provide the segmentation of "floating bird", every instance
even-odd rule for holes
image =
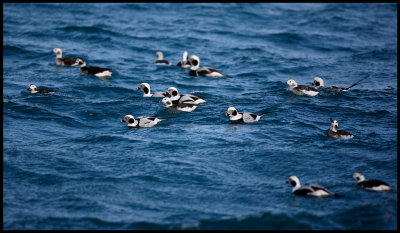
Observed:
[[[135,119],[132,115],[126,115],[123,120],[120,121],[123,122],[127,122],[129,128],[140,127],[152,127],[158,124],[160,121],[165,120],[157,118],[157,116],[143,116]]]
[[[284,84],[289,86],[288,89],[293,93],[297,95],[305,95],[303,94],[310,96],[315,96],[320,92],[314,88],[308,86],[302,85],[297,85],[296,81],[294,79],[290,79]]]
[[[86,62],[85,59],[79,57],[77,58],[78,62],[78,63],[81,68],[80,70],[81,74],[90,74],[94,75],[98,77],[102,77],[111,76],[112,74],[112,70],[107,68],[103,68],[95,66],[89,67],[86,66]]]
[[[331,123],[331,127],[327,134],[328,136],[339,139],[350,139],[354,137],[355,136],[350,133],[346,132],[342,130],[338,130],[338,121],[334,120],[331,117],[330,119]]]
[[[233,107],[229,107],[226,113],[225,112],[225,116],[230,116],[230,121],[233,123],[250,123],[259,121],[261,117],[262,116],[270,112],[263,113],[259,115],[248,112],[237,112],[237,110]]]
[[[178,90],[174,87],[169,87],[166,93],[167,94],[171,95],[171,99],[173,102],[174,103],[177,101],[181,103],[192,104],[199,104],[204,103],[207,101],[197,96],[190,94],[185,94],[179,95]]]
[[[324,82],[322,78],[318,77],[315,77],[313,81],[313,83],[311,83],[311,85],[315,85],[316,89],[321,88],[333,90],[340,91],[347,91],[351,88],[355,86],[361,82],[361,81],[365,80],[363,79],[357,82],[346,88],[335,86],[324,86]]]
[[[29,88],[26,90],[30,90],[32,94],[40,93],[44,93],[55,92],[54,90],[44,89],[37,89],[37,86],[35,84],[31,84]]]
[[[165,65],[169,66],[172,64],[168,61],[163,59],[163,53],[161,51],[157,51],[156,53],[157,59],[155,63],[157,64],[155,65]]]
[[[351,177],[357,180],[357,185],[362,188],[369,190],[380,191],[387,191],[392,189],[392,187],[390,186],[385,182],[378,180],[365,180],[365,178],[363,174],[359,173],[354,173]]]
[[[203,76],[215,78],[220,77],[228,77],[232,78],[231,76],[224,74],[213,68],[209,67],[199,67],[200,63],[200,60],[198,56],[194,55],[192,55],[189,60],[191,66],[190,70],[189,75],[194,76]]]
[[[54,48],[52,52],[56,54],[56,58],[55,61],[56,65],[63,66],[78,66],[77,58],[69,57],[62,58],[62,52],[61,48]]]
[[[191,65],[188,59],[188,52],[186,51],[184,51],[182,56],[182,60],[177,63],[177,66],[180,66],[182,68],[189,68]]]
[[[173,102],[170,98],[166,97],[159,101],[163,103],[169,108],[171,108],[176,109],[181,111],[190,112],[194,111],[198,106],[199,105],[194,104],[190,104],[178,102],[179,101]]]
[[[150,93],[150,85],[147,83],[141,83],[139,87],[136,88],[136,90],[140,90],[139,89],[143,90],[144,94],[143,97],[165,97],[169,95],[164,92],[157,92],[153,94]]]
[[[338,195],[334,193],[322,186],[317,184],[311,184],[303,186],[300,185],[300,183],[299,179],[295,176],[290,176],[288,180],[285,183],[291,184],[293,186],[292,193],[303,196],[308,195],[319,196],[317,197],[326,196],[336,196]]]

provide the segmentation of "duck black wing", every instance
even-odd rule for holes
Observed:
[[[337,130],[337,134],[341,136],[352,136],[352,134],[342,130]]]
[[[310,184],[309,186],[315,191],[321,190],[326,192],[327,193],[331,195],[335,195],[336,194],[330,191],[326,188],[320,185],[316,184]]]
[[[387,183],[379,180],[369,180],[367,181],[363,181],[358,183],[358,185],[362,187],[363,188],[369,188],[376,187],[382,185],[390,186]]]
[[[55,92],[55,91],[47,89],[40,89],[36,91],[38,92],[36,93],[44,93]]]
[[[156,60],[156,62],[154,63],[159,64],[164,64],[169,65],[170,64],[169,61],[165,60]]]
[[[178,101],[181,103],[195,104],[193,102],[197,101],[198,100],[202,98],[199,97],[194,95],[188,94],[184,94],[183,96],[182,94]]]
[[[311,193],[315,191],[309,186],[304,186],[302,187],[301,187],[294,191],[293,193],[297,195],[303,196],[311,194]]]
[[[66,57],[62,59],[64,64],[64,65],[69,66],[71,66],[75,64],[76,62],[76,58],[68,57]]]
[[[111,69],[98,67],[94,66],[92,67],[82,67],[82,70],[88,71],[86,72],[90,74],[95,74],[100,73],[106,71],[110,71],[111,73]]]
[[[317,92],[319,91],[314,88],[308,86],[302,85],[298,85],[298,86],[293,89],[308,91],[312,91]]]

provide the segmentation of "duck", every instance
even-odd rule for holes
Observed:
[[[67,57],[63,58],[62,56],[62,52],[61,48],[55,48],[51,51],[56,54],[55,64],[59,66],[79,66],[78,61],[77,63],[77,58],[71,57]]]
[[[43,93],[45,93],[56,92],[56,91],[48,89],[37,89],[37,86],[34,84],[30,84],[29,88],[26,90],[30,90],[32,94]]]
[[[195,104],[190,104],[178,102],[174,102],[168,97],[164,97],[160,102],[164,103],[168,109],[169,108],[175,109],[186,112],[191,112],[195,110],[195,109],[199,106]]]
[[[189,60],[191,67],[189,73],[189,75],[197,77],[198,76],[202,76],[215,78],[222,77],[227,77],[231,78],[233,77],[222,73],[215,69],[210,67],[199,67],[200,63],[200,60],[198,56],[194,55],[192,55]]]
[[[330,191],[326,188],[320,185],[316,184],[311,184],[303,186],[301,186],[300,182],[297,176],[290,176],[288,180],[284,182],[293,186],[292,191],[293,194],[303,196],[310,195],[319,197],[328,196],[338,196],[338,195]]]
[[[163,57],[164,57],[162,52],[161,51],[157,51],[156,53],[157,59],[155,62],[156,65],[163,65],[169,66],[172,64],[168,61],[163,59]]]
[[[150,85],[147,83],[141,83],[139,87],[136,88],[136,90],[140,90],[139,89],[143,90],[144,94],[143,97],[165,97],[169,95],[164,92],[156,92],[152,94],[150,92]]]
[[[207,101],[197,96],[190,94],[185,94],[179,95],[177,88],[173,87],[169,87],[166,93],[164,94],[171,95],[171,99],[174,103],[178,101],[178,102],[182,103],[191,104],[201,104],[206,102]]]
[[[107,77],[112,75],[112,70],[108,68],[97,67],[97,66],[88,67],[87,68],[85,59],[78,57],[77,59],[78,63],[81,68],[80,70],[81,74],[90,74],[94,75],[98,77]]]
[[[271,113],[269,112],[263,113],[259,115],[248,112],[237,112],[237,111],[234,107],[230,107],[227,109],[227,113],[226,111],[225,116],[230,116],[230,121],[233,123],[250,123],[259,121],[261,117],[262,116],[266,114]]]
[[[338,130],[338,121],[331,118],[330,119],[331,123],[331,127],[328,132],[327,135],[330,137],[340,139],[350,139],[354,137],[352,134],[342,130]]]
[[[284,84],[287,85],[288,85],[288,90],[297,95],[303,95],[314,96],[318,95],[319,91],[314,88],[308,86],[302,85],[298,85],[294,79],[290,79]]]
[[[357,185],[362,188],[367,190],[380,191],[388,191],[392,189],[392,187],[385,182],[378,180],[365,180],[364,174],[357,172],[353,174],[352,177],[353,178],[357,180]]]
[[[145,116],[139,117],[135,119],[132,115],[127,115],[120,121],[123,122],[127,122],[129,128],[140,127],[152,127],[156,125],[160,122],[164,120],[165,119],[160,119],[156,117],[158,116]]]

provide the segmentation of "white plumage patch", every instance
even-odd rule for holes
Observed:
[[[391,190],[391,187],[384,185],[380,185],[375,187],[369,188],[365,188],[365,189],[377,191],[384,191]]]
[[[311,96],[315,96],[320,92],[310,91],[302,90],[301,92],[304,94]]]
[[[100,73],[96,73],[95,76],[100,77],[105,77],[113,75],[112,74],[112,72],[108,71],[104,71]]]
[[[177,109],[181,111],[190,112],[194,110],[199,106],[196,105],[194,105],[190,107],[184,107],[182,108],[178,107]]]
[[[319,196],[327,196],[332,195],[322,190],[318,190],[316,191],[312,192],[308,195]]]
[[[214,77],[214,78],[218,77],[222,77],[225,76],[218,72],[212,72],[205,75],[208,77]]]
[[[338,137],[338,138],[343,139],[350,139],[354,137],[354,135],[341,135],[339,136]]]

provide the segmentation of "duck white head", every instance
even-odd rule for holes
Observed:
[[[300,188],[301,186],[300,182],[297,176],[290,176],[288,180],[285,182],[292,185],[293,186],[293,190]]]
[[[35,84],[31,84],[28,89],[29,91],[30,89],[31,93],[37,93],[38,91],[37,90],[37,86]]]
[[[322,87],[324,86],[324,82],[322,78],[318,77],[315,77],[313,81],[315,82],[311,83],[311,85],[315,85],[318,89],[318,87]]]
[[[56,58],[62,58],[62,52],[61,48],[54,48],[52,52],[56,54]]]
[[[165,97],[160,101],[163,103],[168,107],[172,106],[173,104],[172,105],[172,100],[170,98],[166,97]]]
[[[196,69],[198,68],[200,64],[200,60],[198,56],[194,55],[192,55],[189,60],[189,61],[191,65],[191,69]]]
[[[338,128],[338,121],[336,120],[332,120],[334,119],[330,118],[331,124],[331,129],[333,132],[337,132]]]
[[[237,110],[233,107],[229,107],[226,113],[225,112],[225,116],[236,116],[237,114]]]
[[[163,60],[163,53],[161,51],[158,51],[156,52],[157,60]]]
[[[76,63],[81,67],[85,67],[86,66],[86,62],[85,59],[84,59],[80,57],[79,56],[76,60]]]
[[[285,85],[289,85],[289,88],[292,88],[297,87],[297,84],[295,80],[293,79],[289,79],[285,84]]]
[[[137,125],[137,123],[132,115],[126,115],[123,120],[120,121],[122,122],[126,122],[129,124],[127,125],[133,127]]]
[[[365,179],[364,175],[360,173],[357,172],[353,174],[352,177],[352,178],[356,179],[358,183],[364,181]]]
[[[179,94],[177,89],[174,87],[170,87],[169,89],[168,87],[167,94],[171,95],[171,100],[174,100],[179,98]]]
[[[141,83],[139,87],[136,88],[136,90],[143,90],[144,94],[144,96],[151,96],[150,89],[150,85],[147,83]]]

